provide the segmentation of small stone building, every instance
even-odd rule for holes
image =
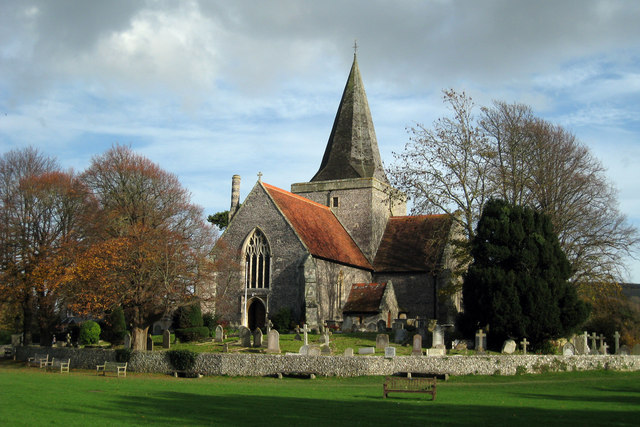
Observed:
[[[258,180],[241,205],[239,200],[240,176],[233,176],[229,225],[221,237],[219,245],[235,257],[238,268],[231,313],[224,314],[251,329],[263,326],[269,318],[283,309],[290,310],[295,321],[315,327],[328,321],[340,322],[353,283],[393,283],[398,309],[391,310],[391,318],[399,311],[410,317],[429,319],[438,318],[440,323],[450,323],[459,307],[459,295],[440,296],[440,290],[449,285],[455,261],[452,256],[451,241],[456,232],[456,222],[447,215],[406,216],[406,196],[390,185],[383,167],[371,116],[357,61],[355,56],[319,170],[309,182],[293,183],[289,192]]]
[[[386,283],[361,283],[353,284],[346,302],[342,309],[343,319],[343,331],[348,331],[349,329],[360,330],[377,330],[380,322],[387,328],[392,328],[392,321],[398,317],[399,309],[392,282],[390,281]]]

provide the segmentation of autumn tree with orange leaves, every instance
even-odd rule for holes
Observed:
[[[63,296],[61,286],[66,267],[72,263],[75,250],[81,246],[86,234],[86,225],[91,224],[90,215],[95,210],[88,192],[82,182],[72,172],[61,172],[56,161],[31,148],[6,152],[0,159],[0,296],[4,301],[18,305],[22,316],[22,328],[26,344],[30,343],[33,331],[39,331],[41,345],[51,342],[52,329],[59,319]]]
[[[131,329],[133,350],[145,350],[148,330],[152,323],[179,306],[193,302],[197,287],[211,281],[211,263],[208,257],[215,239],[215,231],[204,221],[201,209],[190,202],[190,194],[180,184],[176,176],[165,171],[149,160],[122,146],[115,146],[102,155],[95,157],[90,166],[81,177],[98,203],[98,226],[92,239],[92,245],[78,257],[73,267],[67,271],[66,281],[70,297],[69,307],[80,314],[98,316],[118,306],[122,306]]]

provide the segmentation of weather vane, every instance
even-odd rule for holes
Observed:
[[[357,53],[358,46],[357,44],[357,40],[354,40],[354,46],[353,44],[354,52],[354,57]]]

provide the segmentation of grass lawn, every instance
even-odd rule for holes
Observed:
[[[147,424],[170,425],[403,425],[550,425],[637,425],[640,412],[640,373],[590,372],[531,375],[508,377],[458,377],[439,383],[437,400],[431,403],[429,395],[398,394],[382,399],[382,377],[296,379],[207,377],[200,379],[187,379],[145,374],[128,374],[126,378],[97,377],[90,371],[72,371],[70,375],[44,372],[12,362],[0,362],[0,425],[130,425]]]

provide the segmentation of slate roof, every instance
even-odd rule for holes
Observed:
[[[372,271],[372,267],[354,241],[328,207],[268,184],[262,183],[265,189],[306,247],[313,256]]]
[[[312,182],[356,178],[369,178],[373,177],[383,182],[388,182],[381,160],[374,127],[364,87],[355,55],[354,60],[338,109],[333,126],[319,170],[311,180]]]
[[[421,272],[432,271],[442,259],[443,252],[447,242],[453,220],[450,215],[443,214],[441,215],[431,215],[391,217],[388,222],[373,263],[375,272]]]
[[[343,313],[376,313],[380,311],[380,307],[386,286],[386,283],[359,283],[352,285],[347,301],[343,308]]]

